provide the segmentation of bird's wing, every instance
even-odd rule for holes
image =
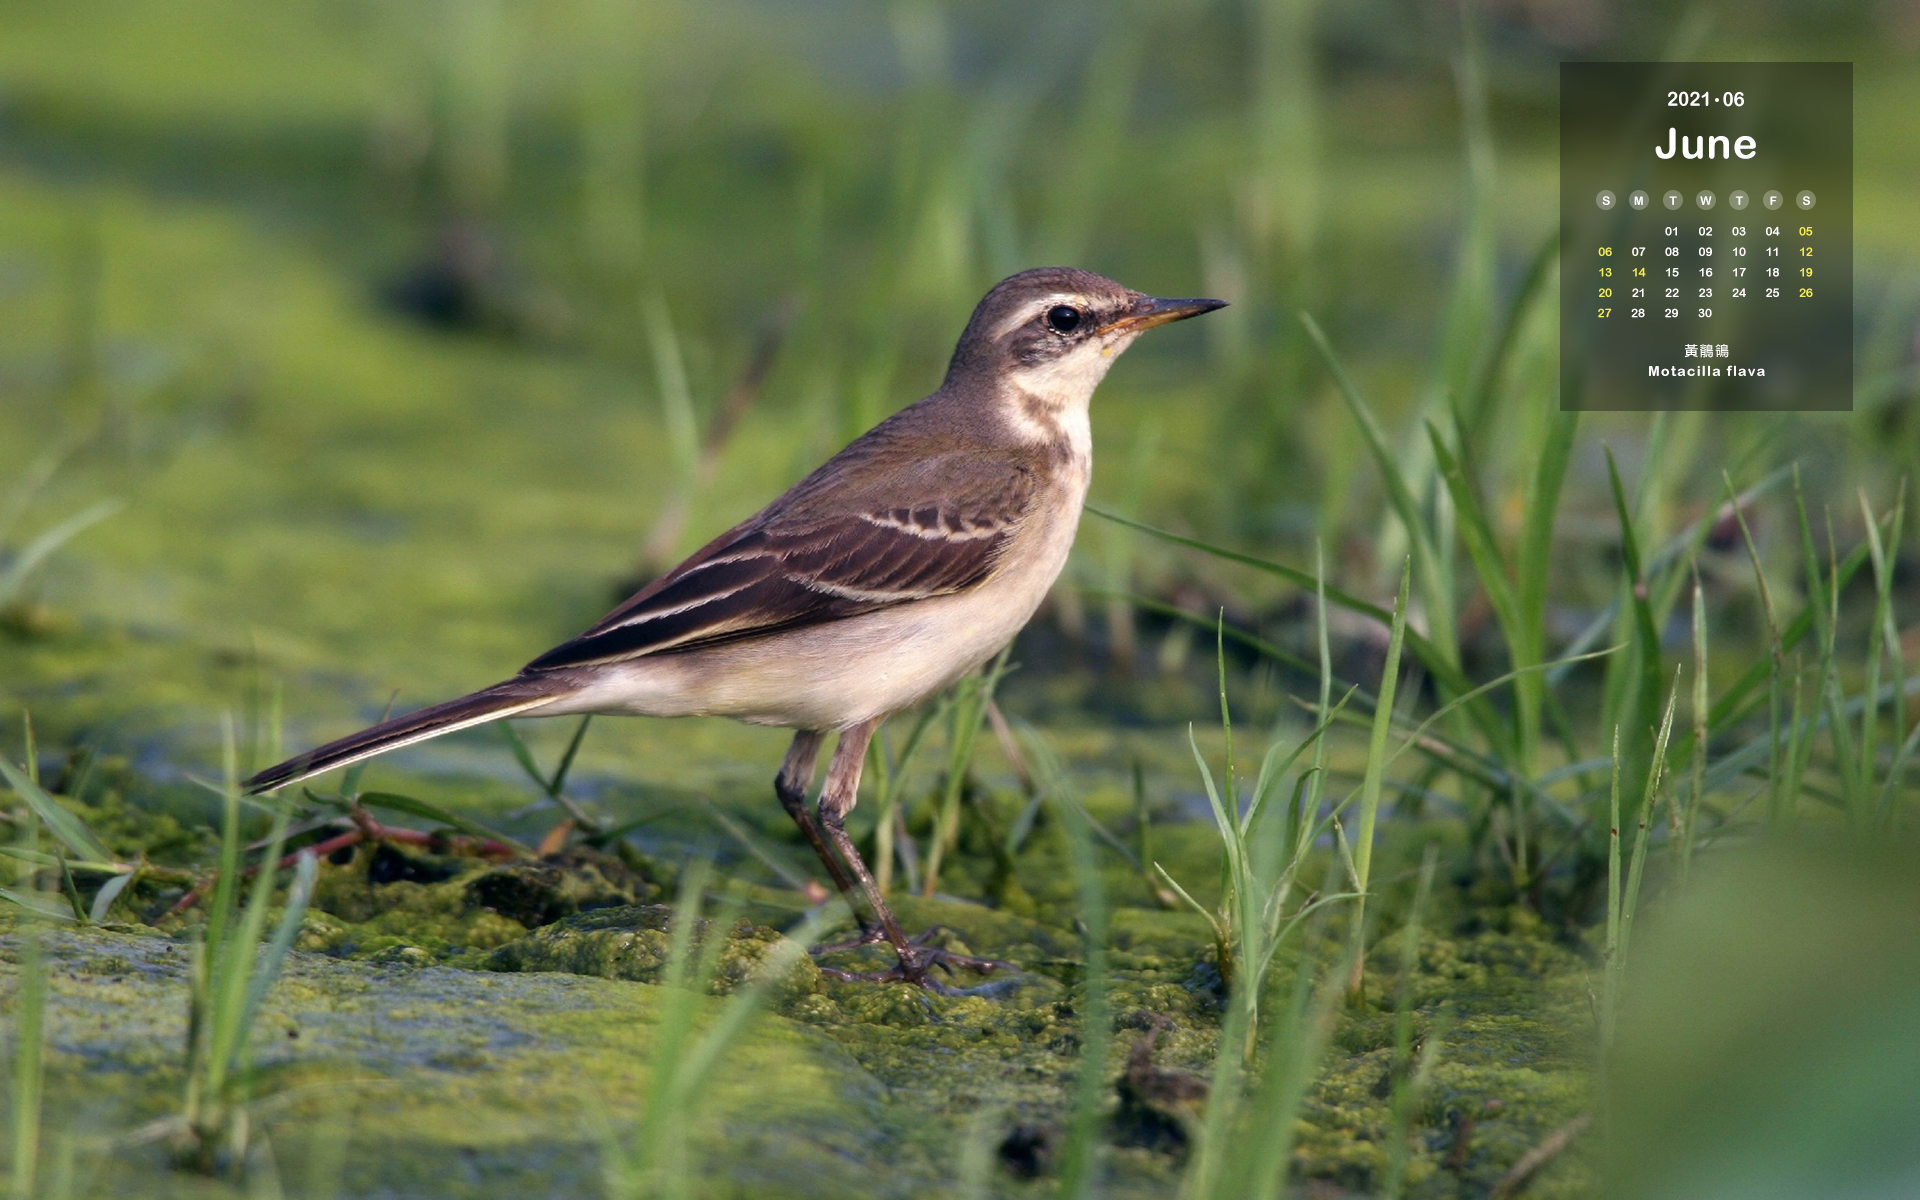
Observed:
[[[933,456],[875,465],[857,477],[812,477],[760,515],[728,532],[616,609],[589,631],[532,661],[527,670],[600,664],[651,654],[680,651],[866,613],[894,605],[965,590],[989,577],[1029,509],[1036,486],[1028,464],[964,455]]]

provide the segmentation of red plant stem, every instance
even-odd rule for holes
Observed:
[[[295,866],[301,854],[310,854],[318,858],[366,841],[389,841],[493,859],[511,859],[520,856],[517,849],[499,841],[460,835],[444,835],[382,825],[362,809],[347,815],[356,827],[283,856],[276,866],[276,871]],[[169,916],[189,909],[204,896],[218,877],[215,873],[188,890],[168,911]],[[261,868],[257,865],[244,869],[242,878],[253,878]]]

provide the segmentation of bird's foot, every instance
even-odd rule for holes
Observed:
[[[818,968],[825,977],[845,982],[906,982],[942,995],[979,995],[1002,990],[1014,981],[1000,981],[970,988],[956,988],[934,974],[936,968],[950,979],[957,969],[984,975],[1005,971],[1017,975],[1018,969],[1011,963],[967,954],[930,944],[932,938],[946,930],[940,926],[935,926],[908,940],[894,967],[872,971],[857,971],[825,966]],[[813,953],[817,955],[832,949],[851,949],[886,942],[883,932],[868,931],[859,940],[816,949]]]
[[[824,955],[861,949],[867,946],[884,943],[887,939],[884,931],[876,926],[864,926],[857,937],[848,940],[818,945],[809,949],[809,954],[816,958]]]

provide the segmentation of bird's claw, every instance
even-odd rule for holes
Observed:
[[[934,926],[910,939],[894,967],[872,971],[856,971],[827,966],[820,966],[821,975],[842,982],[906,982],[941,995],[982,994],[983,988],[954,988],[932,974],[935,967],[951,978],[956,968],[988,976],[998,971],[1017,972],[1017,967],[1007,962],[960,953],[928,944],[931,938],[944,931],[942,926]],[[810,952],[816,957],[834,951],[855,949],[886,942],[885,934],[877,930],[867,930],[856,940],[816,947]],[[1001,984],[986,985],[998,990]]]

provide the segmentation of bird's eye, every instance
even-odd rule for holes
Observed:
[[[1055,332],[1063,335],[1071,334],[1080,324],[1084,315],[1077,309],[1071,306],[1062,305],[1051,308],[1046,315],[1047,325]]]

